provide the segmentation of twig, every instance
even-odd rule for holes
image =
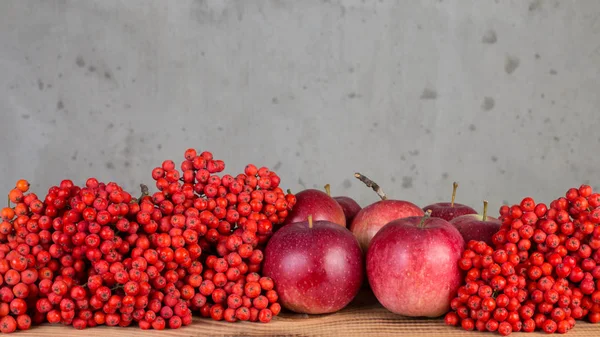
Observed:
[[[142,193],[138,200],[141,201],[145,196],[149,196],[149,190],[148,186],[144,184],[140,184],[141,193]]]
[[[372,188],[378,195],[382,200],[386,200],[387,196],[379,185],[367,177],[357,172],[354,176],[361,181],[368,187]]]

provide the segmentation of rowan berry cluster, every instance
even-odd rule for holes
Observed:
[[[566,195],[551,202],[549,207],[542,203],[536,204],[532,198],[524,198],[519,205],[502,206],[500,210],[501,229],[492,237],[495,249],[482,242],[470,241],[459,262],[459,267],[465,271],[465,284],[459,288],[457,297],[451,301],[451,310],[444,319],[448,325],[460,325],[464,330],[497,331],[502,335],[507,335],[514,331],[532,332],[536,330],[542,330],[547,333],[565,333],[574,327],[576,320],[586,319],[594,324],[600,321],[600,193],[593,193],[591,186],[583,185],[578,189],[572,188],[567,191]]]
[[[241,320],[267,322],[281,310],[272,280],[261,276],[262,249],[276,227],[282,223],[296,201],[292,193],[285,194],[279,186],[279,177],[268,169],[247,165],[244,174],[235,177],[215,175],[224,170],[224,162],[214,159],[209,151],[198,154],[192,149],[186,151],[180,174],[171,160],[151,172],[160,191],[149,196],[146,187],[138,200],[115,183],[104,184],[91,177],[82,188],[67,179],[50,188],[43,200],[29,192],[29,183],[21,179],[9,194],[9,206],[1,210],[0,241],[0,332],[6,333],[28,329],[31,325],[45,322],[71,325],[78,329],[99,325],[120,326],[138,325],[143,329],[179,328],[192,322],[192,312],[218,320],[236,321]]]

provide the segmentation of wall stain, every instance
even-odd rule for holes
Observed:
[[[425,88],[422,93],[420,97],[421,100],[435,100],[437,97],[437,93],[435,90],[427,88]]]
[[[42,91],[43,91],[44,87],[44,84],[41,79],[38,79],[37,83],[38,87],[39,90]]]
[[[82,56],[77,56],[76,61],[75,61],[77,66],[82,67],[86,66],[85,65],[85,61]]]
[[[542,5],[542,4],[541,0],[533,0],[529,5],[528,10],[531,12],[533,12],[541,9]]]
[[[495,100],[491,97],[484,97],[484,99],[481,106],[483,110],[488,111],[492,110],[494,108],[495,104]]]
[[[470,124],[469,126],[469,130],[472,131],[476,131],[476,126],[474,124]]]
[[[352,184],[350,180],[348,179],[344,179],[344,181],[342,183],[343,188],[348,189],[352,186]]]
[[[497,35],[495,31],[493,30],[489,30],[483,35],[482,39],[482,43],[487,44],[495,44],[497,41]]]
[[[557,71],[553,69],[550,69],[549,74],[552,75],[557,75]]]
[[[408,189],[409,188],[413,187],[413,179],[412,177],[404,176],[402,179],[402,185],[401,183],[402,188]]]
[[[59,100],[57,103],[57,110],[61,110],[64,109],[64,104],[62,100]]]
[[[514,56],[507,55],[505,60],[505,64],[504,69],[507,74],[511,74],[519,67],[520,63],[520,59]]]

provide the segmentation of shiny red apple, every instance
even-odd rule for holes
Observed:
[[[351,226],[350,225],[355,217],[362,208],[355,200],[349,197],[345,196],[337,196],[333,197],[343,209],[346,219],[347,226]]]
[[[484,201],[483,214],[469,214],[460,216],[453,219],[449,222],[456,227],[463,237],[466,243],[473,240],[486,242],[488,245],[493,246],[492,236],[501,229],[501,221],[498,219],[487,215],[488,202]]]
[[[297,313],[320,314],[336,312],[348,305],[354,298],[360,289],[364,278],[364,261],[362,252],[356,239],[349,230],[329,221],[312,221],[309,216],[309,221],[289,224],[283,227],[272,236],[268,243],[264,253],[263,274],[272,278],[279,296],[279,301],[282,306]]]
[[[306,222],[308,218],[308,215],[312,215],[313,221],[329,221],[337,224],[346,227],[346,220],[344,212],[341,206],[331,197],[325,192],[315,189],[307,189],[295,194],[296,199],[296,203],[288,215],[283,225],[298,222]]]
[[[357,214],[350,225],[350,229],[357,238],[364,252],[366,253],[370,242],[374,235],[384,226],[391,221],[398,219],[415,216],[423,216],[424,212],[420,207],[409,201],[387,199],[386,195],[379,186],[371,180],[360,173],[356,173],[355,176],[369,187],[374,189],[382,200],[376,202],[361,209]]]
[[[441,218],[417,216],[392,221],[381,229],[373,238],[366,257],[366,270],[369,283],[373,292],[381,304],[391,312],[401,315],[415,317],[438,317],[446,313],[450,308],[450,303],[461,284],[462,274],[457,262],[460,258],[465,246],[463,238],[454,226]]]
[[[477,211],[469,206],[455,202],[456,194],[458,185],[455,181],[453,184],[453,191],[452,193],[451,202],[441,202],[433,204],[423,207],[423,211],[432,210],[431,217],[438,217],[448,221],[452,220],[453,218],[467,214],[477,214]]]
[[[353,220],[356,215],[362,208],[353,198],[346,196],[336,196],[332,198],[342,207],[344,212],[346,220],[346,226],[349,227]],[[330,186],[328,183],[325,187],[326,193],[331,196]]]

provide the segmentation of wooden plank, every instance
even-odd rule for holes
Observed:
[[[56,325],[45,325],[33,327],[30,331],[19,331],[17,336],[78,337],[109,336],[115,337],[198,336],[232,337],[237,336],[292,336],[296,337],[309,336],[342,336],[346,337],[395,336],[438,336],[442,335],[451,337],[458,336],[474,337],[479,336],[500,336],[496,333],[466,332],[459,328],[445,326],[442,319],[417,319],[407,318],[393,314],[379,305],[370,291],[364,290],[348,307],[334,314],[312,316],[283,312],[271,322],[267,324],[243,322],[232,323],[224,322],[217,322],[209,319],[195,318],[192,325],[175,330],[166,329],[162,331],[148,330],[144,331],[136,327],[96,327],[82,330]],[[570,337],[591,336],[600,336],[600,324],[593,325],[589,323],[578,321],[574,329],[566,335]],[[514,333],[510,336],[524,336],[547,335],[541,332],[534,333]]]

